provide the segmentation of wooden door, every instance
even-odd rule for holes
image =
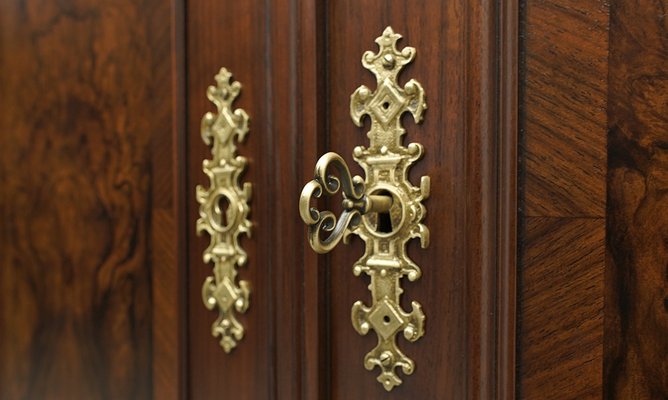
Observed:
[[[504,26],[515,22],[495,18],[499,11],[493,3],[472,1],[431,2],[337,1],[328,5],[324,63],[327,67],[324,148],[341,154],[350,164],[354,174],[364,174],[351,158],[352,149],[359,145],[369,146],[370,117],[360,129],[352,123],[349,97],[361,83],[374,90],[377,84],[373,75],[359,63],[364,51],[379,52],[375,40],[388,25],[403,36],[396,47],[413,46],[416,50],[415,59],[400,74],[400,85],[411,79],[419,81],[424,88],[428,108],[421,123],[417,124],[408,112],[401,121],[406,130],[404,145],[415,141],[425,147],[424,155],[410,170],[409,179],[418,187],[421,175],[430,175],[432,192],[424,202],[427,211],[424,223],[430,231],[429,247],[421,249],[417,238],[408,243],[408,255],[422,270],[423,276],[415,282],[402,278],[401,308],[410,313],[413,300],[421,304],[426,317],[424,337],[411,344],[398,333],[397,341],[402,351],[415,362],[415,372],[409,376],[396,369],[396,373],[403,382],[387,392],[377,366],[369,372],[363,367],[364,356],[375,347],[378,339],[374,331],[362,337],[351,326],[351,305],[358,300],[370,306],[369,276],[354,277],[352,267],[365,251],[361,240],[354,240],[347,246],[342,245],[317,261],[326,279],[327,336],[321,335],[321,346],[327,347],[326,391],[332,399],[375,398],[399,399],[404,398],[434,399],[489,398],[497,394],[504,396],[511,390],[497,365],[509,361],[503,352],[513,339],[496,328],[506,323],[508,299],[501,294],[511,282],[497,279],[497,268],[502,272],[513,266],[497,258],[507,250],[496,229],[513,230],[503,208],[497,208],[497,195],[500,181],[509,179],[504,143],[515,132],[500,124],[505,118],[500,111],[513,96],[500,98],[488,94],[498,91],[508,94],[497,79],[500,48],[495,40]]]
[[[202,1],[187,3],[188,90],[188,260],[188,391],[191,398],[214,398],[225,395],[242,399],[299,399],[418,398],[423,399],[512,397],[514,265],[514,94],[515,32],[518,13],[512,3],[497,6],[483,1],[425,2],[421,4],[367,0],[324,3],[315,1],[239,2]],[[402,37],[397,48],[415,47],[417,55],[400,75],[401,85],[414,78],[424,86],[428,108],[420,125],[406,117],[401,120],[407,132],[403,143],[421,142],[426,152],[410,171],[409,179],[417,187],[423,174],[431,177],[431,194],[425,201],[431,244],[422,250],[415,239],[408,244],[408,255],[421,267],[424,276],[415,282],[403,279],[402,309],[410,311],[412,300],[420,303],[426,315],[426,335],[413,344],[400,337],[397,345],[415,362],[415,372],[409,376],[396,369],[402,383],[388,392],[377,378],[379,370],[366,371],[363,359],[379,339],[373,331],[362,337],[351,325],[351,307],[358,299],[370,305],[369,276],[354,276],[352,267],[364,252],[361,240],[337,247],[327,255],[317,255],[310,247],[297,205],[302,188],[312,178],[316,159],[327,151],[336,151],[347,161],[355,175],[363,172],[351,157],[354,147],[367,144],[368,119],[361,129],[351,121],[350,96],[361,84],[375,90],[375,76],[360,64],[364,51],[378,52],[376,40],[389,25]],[[248,265],[239,269],[239,278],[252,284],[250,308],[238,317],[248,332],[231,353],[226,355],[210,332],[217,313],[205,309],[201,298],[202,284],[212,268],[202,262],[202,252],[210,239],[194,235],[199,206],[194,201],[194,186],[208,183],[200,165],[210,152],[199,136],[201,116],[215,108],[204,96],[220,66],[228,68],[243,86],[234,107],[242,108],[250,115],[249,134],[237,151],[250,160],[243,180],[253,183],[251,214],[253,236],[240,241],[248,254]],[[336,207],[337,198],[318,202],[320,208]],[[498,79],[501,70],[506,71],[507,81]],[[497,35],[509,38],[497,43]]]
[[[260,209],[270,231],[256,262],[272,283],[259,302],[272,308],[266,330],[271,376],[259,375],[267,385],[269,398],[558,398],[666,398],[665,291],[664,205],[665,143],[665,6],[660,2],[600,1],[402,2],[358,1],[300,2],[286,1],[250,5],[263,38],[223,33],[246,20],[228,16],[225,24],[198,19],[192,28],[234,40],[235,55],[228,62],[239,63],[239,75],[262,57],[265,100],[262,106],[239,102],[244,108],[260,107],[257,133],[266,143],[261,162],[270,162],[270,178],[260,181],[265,192],[258,200],[277,212]],[[345,157],[355,174],[363,171],[350,159],[353,147],[367,144],[368,121],[359,129],[350,119],[349,96],[360,84],[375,88],[374,76],[359,64],[361,53],[378,50],[372,41],[388,26],[404,36],[398,47],[415,46],[418,55],[402,74],[401,83],[413,78],[423,83],[429,107],[420,125],[405,117],[406,140],[425,144],[425,155],[411,170],[412,183],[428,173],[433,183],[425,223],[431,232],[431,244],[426,250],[411,242],[408,253],[424,269],[417,282],[404,282],[403,307],[418,299],[427,314],[426,335],[414,344],[400,340],[401,348],[416,362],[416,371],[388,394],[363,365],[364,354],[376,344],[373,332],[362,337],[351,327],[350,308],[356,300],[369,301],[368,278],[353,276],[351,269],[364,250],[360,241],[340,245],[326,256],[316,256],[306,242],[304,228],[295,212],[301,186],[312,177],[314,163],[325,151],[335,151]],[[207,372],[210,380],[233,381],[222,372],[236,368],[229,357]],[[221,5],[216,14],[205,8],[217,22],[227,10]],[[243,347],[244,357],[259,357]],[[224,384],[230,394],[246,396]]]

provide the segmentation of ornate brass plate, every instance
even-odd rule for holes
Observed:
[[[244,313],[249,305],[250,284],[243,280],[237,281],[237,266],[246,265],[247,254],[240,246],[238,236],[243,233],[250,236],[251,223],[248,219],[249,209],[248,202],[251,196],[251,183],[245,183],[241,187],[239,180],[247,162],[244,157],[236,155],[236,147],[235,140],[242,141],[248,131],[248,117],[245,111],[241,109],[232,110],[231,105],[240,92],[241,86],[239,82],[230,83],[231,74],[223,67],[215,78],[218,86],[210,86],[207,91],[207,97],[217,106],[217,113],[207,112],[202,120],[201,135],[204,142],[211,147],[212,159],[203,161],[203,172],[209,177],[210,187],[196,186],[196,197],[200,206],[196,229],[198,233],[207,232],[210,236],[210,243],[203,255],[204,263],[213,263],[213,275],[206,278],[202,290],[204,304],[209,310],[218,309],[218,317],[212,326],[213,337],[220,336],[220,344],[226,353],[230,352],[244,336],[244,328],[235,316],[235,312]]]
[[[389,391],[403,382],[396,373],[398,368],[408,375],[413,373],[416,364],[397,347],[396,335],[400,333],[412,343],[424,335],[425,316],[418,301],[411,302],[411,312],[405,312],[400,305],[402,277],[412,281],[421,277],[421,269],[406,255],[406,242],[419,237],[422,248],[428,247],[429,231],[421,222],[427,213],[421,201],[429,196],[429,176],[422,176],[419,188],[412,185],[407,178],[408,168],[423,155],[423,146],[414,142],[405,147],[401,142],[405,131],[401,124],[401,116],[408,111],[419,124],[426,106],[423,87],[413,78],[402,88],[397,81],[397,77],[403,67],[412,61],[416,50],[409,46],[399,51],[395,46],[401,36],[388,27],[376,41],[380,48],[378,54],[367,50],[362,57],[363,66],[376,75],[377,87],[375,91],[361,85],[351,96],[350,113],[355,124],[361,127],[364,115],[371,119],[371,128],[367,135],[370,140],[370,147],[357,146],[353,151],[353,157],[365,170],[365,178],[351,176],[345,161],[336,153],[327,153],[317,162],[314,179],[305,186],[300,197],[300,215],[309,228],[309,241],[314,250],[320,253],[330,251],[342,238],[345,242],[349,234],[356,234],[367,243],[365,253],[352,268],[355,275],[366,274],[371,280],[372,303],[368,305],[361,301],[355,302],[352,308],[352,323],[357,332],[365,336],[372,328],[378,336],[378,344],[364,357],[364,366],[369,370],[377,367],[381,370],[377,380]],[[330,211],[321,211],[311,207],[312,197],[335,194],[342,189],[344,213],[338,218]],[[334,169],[338,177],[327,171]]]

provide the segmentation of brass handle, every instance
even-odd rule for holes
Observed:
[[[406,243],[413,238],[420,238],[423,249],[429,244],[429,230],[421,223],[427,212],[421,201],[429,196],[429,176],[422,176],[419,188],[412,185],[407,178],[408,168],[423,155],[423,145],[415,143],[403,146],[402,137],[405,133],[400,120],[403,113],[410,112],[418,124],[426,107],[422,85],[412,78],[402,89],[397,82],[397,77],[403,66],[411,62],[415,55],[415,49],[410,46],[398,51],[395,44],[401,36],[388,27],[376,41],[380,49],[377,54],[367,50],[362,57],[363,66],[376,75],[377,89],[373,92],[363,84],[351,95],[350,114],[355,124],[361,127],[364,115],[371,119],[371,128],[367,135],[370,140],[370,147],[357,146],[352,155],[365,171],[365,179],[358,176],[351,177],[349,169],[342,157],[335,153],[327,153],[320,158],[316,165],[314,179],[305,185],[299,200],[300,216],[308,227],[308,236],[311,247],[318,253],[328,252],[351,234],[356,234],[367,243],[365,254],[354,264],[353,272],[357,276],[365,272],[371,279],[372,304],[368,307],[358,300],[352,307],[351,317],[354,328],[363,336],[373,329],[378,337],[378,345],[365,356],[364,365],[368,370],[379,367],[381,372],[377,379],[388,392],[402,383],[395,369],[401,367],[404,374],[412,374],[415,363],[398,348],[395,337],[400,331],[411,343],[424,335],[425,316],[418,302],[412,301],[412,312],[404,312],[400,305],[401,279],[406,276],[412,282],[420,277],[422,270],[406,255]],[[332,211],[320,211],[311,205],[313,199],[324,195],[334,195],[342,191],[342,212],[338,219]]]
[[[215,77],[218,86],[209,86],[206,97],[217,106],[217,113],[206,113],[201,124],[202,141],[211,146],[212,159],[203,161],[203,172],[209,177],[210,187],[196,186],[196,197],[200,207],[196,228],[198,233],[207,232],[210,236],[210,244],[202,255],[205,263],[213,263],[213,275],[206,278],[202,289],[203,303],[209,310],[218,309],[218,317],[212,326],[212,336],[220,336],[220,345],[226,353],[230,352],[244,336],[244,328],[235,316],[235,312],[244,313],[249,306],[250,284],[243,280],[237,281],[237,267],[246,265],[247,255],[238,242],[239,235],[244,234],[250,235],[251,223],[248,219],[250,209],[248,203],[251,196],[251,183],[240,184],[239,179],[248,161],[244,157],[236,155],[235,139],[242,142],[248,131],[248,116],[243,109],[232,110],[232,103],[238,95],[242,85],[238,82],[230,83],[231,74],[223,67]],[[220,207],[226,203],[227,208]]]

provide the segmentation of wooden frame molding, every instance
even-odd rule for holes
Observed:
[[[472,343],[467,355],[470,364],[468,392],[470,398],[515,399],[516,341],[516,289],[518,205],[518,103],[519,27],[520,13],[518,0],[502,0],[489,3],[483,1],[469,5],[470,33],[480,35],[470,38],[470,49],[479,49],[468,57],[469,84],[470,97],[468,135],[479,141],[478,145],[481,152],[478,164],[467,166],[473,183],[469,194],[470,200],[482,202],[478,207],[472,207],[471,221],[479,225],[478,235],[479,249],[469,248],[469,252],[478,252],[471,255],[468,268],[475,268],[469,274],[469,288],[479,289],[469,294],[469,330],[471,337],[478,334],[478,344]]]
[[[496,399],[509,400],[515,398],[516,340],[517,260],[518,256],[518,219],[519,215],[518,202],[518,123],[519,109],[518,104],[519,82],[519,31],[520,15],[519,0],[499,1],[498,15],[499,19],[499,60],[498,125],[498,208],[497,221],[498,225],[497,282],[497,369],[496,378],[497,386]]]

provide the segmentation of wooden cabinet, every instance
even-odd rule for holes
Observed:
[[[244,1],[221,0],[67,1],[53,3],[9,1],[0,4],[0,233],[0,398],[5,399],[425,399],[668,399],[668,314],[665,177],[668,136],[665,3],[646,1],[430,0]],[[371,303],[370,277],[352,271],[365,249],[358,237],[322,256],[312,251],[299,210],[300,194],[321,155],[332,150],[344,157],[354,174],[364,175],[352,156],[355,146],[368,146],[369,117],[360,128],[351,120],[351,94],[362,84],[375,91],[378,82],[361,62],[364,51],[378,52],[377,39],[388,26],[403,37],[396,47],[415,47],[416,57],[398,76],[401,87],[412,78],[423,85],[427,107],[419,124],[407,113],[401,120],[405,143],[422,143],[425,155],[410,168],[408,178],[416,187],[425,174],[432,179],[423,222],[430,231],[430,244],[422,249],[417,238],[408,242],[407,253],[423,272],[419,280],[402,279],[401,307],[408,311],[416,300],[426,316],[424,336],[412,343],[399,334],[397,345],[416,365],[412,375],[396,369],[402,383],[388,392],[378,380],[379,368],[365,369],[364,356],[378,343],[376,333],[358,334],[350,320],[354,302]],[[237,149],[248,161],[242,180],[253,185],[250,207],[252,234],[239,241],[249,257],[238,276],[251,284],[250,307],[238,316],[246,334],[228,355],[210,330],[218,314],[202,304],[202,285],[213,269],[201,258],[210,238],[195,234],[199,210],[194,187],[209,184],[201,164],[211,153],[200,135],[202,116],[215,108],[205,93],[222,66],[243,86],[233,106],[244,109],[250,118],[248,135]],[[322,199],[318,205],[338,211],[339,198]]]
[[[514,241],[497,233],[498,228],[514,235],[515,115],[500,109],[516,112],[514,79],[516,48],[517,9],[507,9],[509,18],[501,18],[494,4],[467,1],[410,3],[376,1],[306,2],[230,2],[204,1],[188,3],[188,188],[206,181],[199,164],[209,153],[198,134],[201,116],[212,107],[204,95],[220,65],[229,68],[244,87],[236,105],[246,110],[252,119],[247,140],[238,151],[250,159],[246,179],[254,184],[252,206],[253,238],[242,240],[249,252],[248,268],[242,268],[239,275],[253,284],[252,305],[242,318],[249,334],[229,356],[222,351],[209,332],[215,315],[202,306],[201,284],[211,268],[201,263],[201,253],[207,242],[188,230],[189,284],[188,330],[189,392],[193,398],[211,398],[214,394],[235,393],[238,398],[414,398],[427,399],[479,397],[488,398],[500,392],[512,396],[512,371],[497,368],[501,362],[513,366],[512,305],[514,301]],[[422,250],[416,240],[408,245],[408,254],[422,269],[423,276],[415,282],[403,279],[402,307],[410,312],[412,301],[419,301],[426,315],[425,336],[412,344],[398,334],[399,347],[416,363],[415,372],[409,376],[397,371],[403,383],[388,393],[377,380],[379,370],[366,371],[363,359],[378,341],[373,331],[363,337],[351,326],[351,307],[358,299],[370,305],[369,277],[353,275],[353,265],[364,254],[363,241],[356,239],[324,255],[316,255],[310,247],[298,211],[299,193],[312,176],[317,157],[330,150],[342,154],[356,175],[363,172],[351,157],[354,147],[368,144],[369,121],[360,129],[351,121],[350,96],[362,83],[375,91],[375,76],[361,65],[364,51],[378,52],[376,40],[388,25],[403,36],[397,48],[416,47],[416,57],[400,75],[401,85],[413,78],[423,85],[428,106],[421,124],[404,117],[405,143],[418,142],[425,147],[424,157],[413,166],[408,177],[417,186],[422,175],[431,177],[431,194],[425,202],[431,244]],[[194,226],[198,209],[189,207],[189,226]],[[499,81],[500,68],[508,68],[509,80]],[[503,203],[499,208],[498,193],[505,189]],[[499,44],[495,38],[501,34],[509,35]]]

